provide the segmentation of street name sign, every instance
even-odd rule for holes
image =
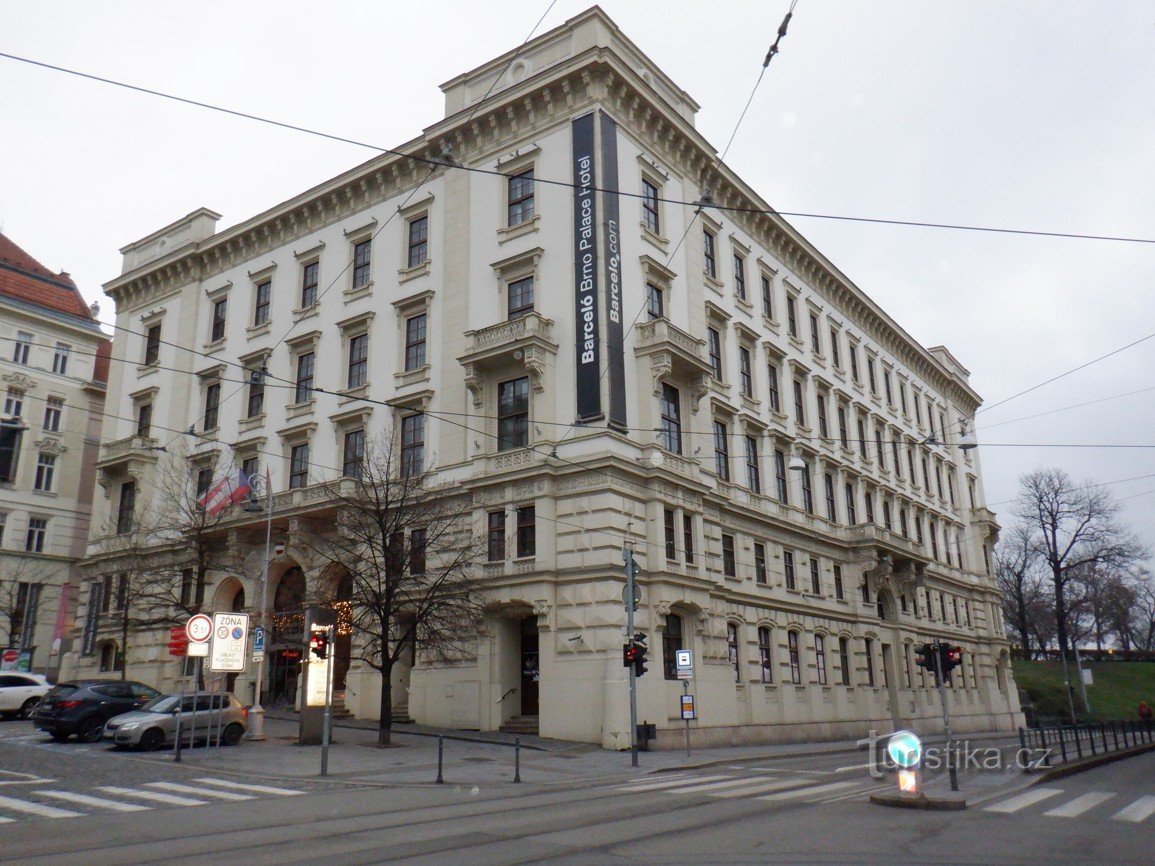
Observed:
[[[244,672],[248,654],[249,615],[241,613],[224,613],[218,612],[213,614],[212,625],[212,634],[208,666],[212,672]]]

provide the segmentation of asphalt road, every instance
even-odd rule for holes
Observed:
[[[787,863],[792,864],[1149,864],[1155,845],[1155,755],[1138,756],[1069,778],[994,797],[965,812],[915,812],[871,805],[867,793],[883,784],[853,766],[860,758],[737,764],[565,785],[459,785],[370,788],[305,781],[244,788],[255,780],[208,775],[194,764],[174,766],[170,758],[124,755],[74,744],[47,744],[24,725],[0,725],[0,812],[0,862],[70,864],[172,863],[181,862],[298,863],[515,864]],[[12,811],[12,801],[71,812],[58,816]],[[195,804],[167,803],[144,795],[170,794]]]

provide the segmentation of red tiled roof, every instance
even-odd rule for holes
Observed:
[[[54,274],[0,232],[0,294],[28,303],[89,320],[93,319],[88,305],[67,273]]]

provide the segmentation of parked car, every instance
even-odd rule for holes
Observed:
[[[52,687],[44,675],[20,672],[2,672],[0,676],[0,717],[27,719],[43,697]]]
[[[83,742],[94,743],[100,741],[104,725],[109,718],[140,707],[160,696],[161,692],[140,682],[116,680],[76,680],[59,683],[46,694],[34,711],[32,718],[36,728],[49,733],[54,740],[63,741],[75,733]]]
[[[168,695],[157,698],[140,709],[113,717],[104,725],[104,739],[119,748],[135,747],[152,750],[175,744],[179,721],[182,744],[203,741],[209,743],[217,741],[226,746],[234,746],[240,742],[247,728],[248,711],[234,695],[211,692],[198,692],[186,695]]]

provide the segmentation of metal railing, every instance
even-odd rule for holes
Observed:
[[[1132,720],[1115,720],[1072,725],[1044,725],[1028,728],[1019,728],[1020,745],[1023,750],[1040,756],[1039,765],[1047,767],[1127,750],[1155,742],[1155,728],[1151,724]]]

